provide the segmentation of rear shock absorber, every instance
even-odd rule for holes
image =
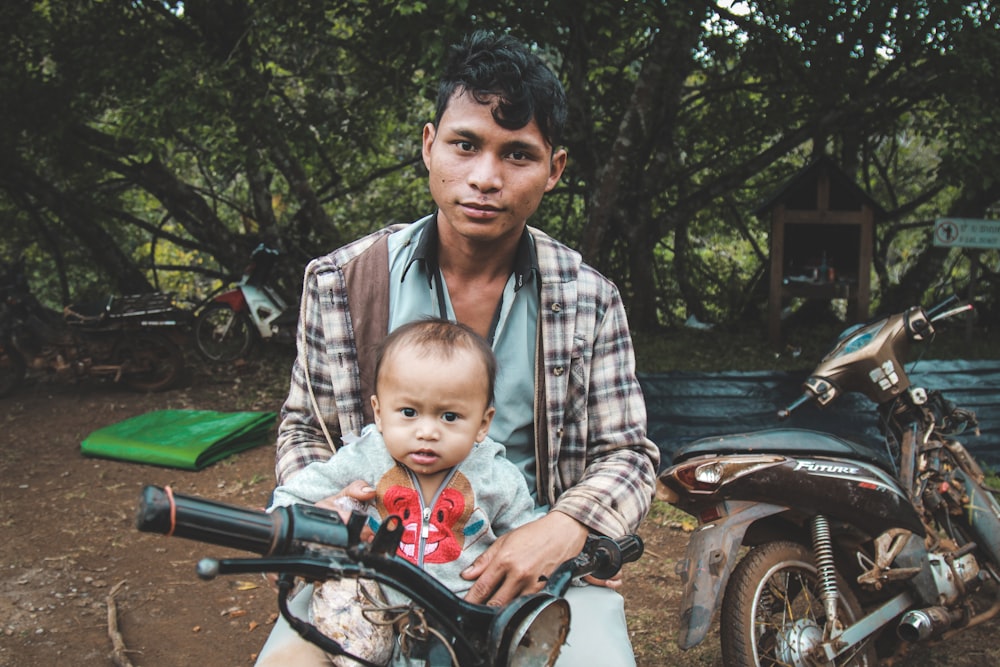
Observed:
[[[820,592],[820,597],[824,604],[827,618],[824,634],[828,639],[838,623],[837,612],[839,597],[837,585],[832,544],[830,533],[829,524],[825,516],[817,515],[811,520],[810,524],[812,543],[817,567]]]

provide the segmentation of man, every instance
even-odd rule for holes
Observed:
[[[278,436],[276,471],[281,484],[310,462],[332,456],[336,438],[358,433],[371,419],[372,353],[381,338],[400,324],[428,315],[456,319],[490,340],[499,361],[495,417],[489,432],[526,476],[541,517],[505,535],[462,574],[473,583],[466,600],[500,606],[542,587],[539,578],[579,552],[589,532],[616,537],[635,530],[649,508],[659,451],[645,436],[645,405],[634,371],[634,356],[618,288],[580,261],[580,255],[526,224],[545,194],[557,185],[566,163],[567,153],[557,147],[566,115],[566,97],[556,76],[513,38],[477,33],[452,50],[440,87],[435,120],[423,128],[423,155],[437,212],[411,225],[375,233],[310,263],[306,272],[298,354]],[[607,666],[635,664],[615,580],[573,589],[568,596],[573,622],[559,665],[597,664]],[[286,637],[286,628],[276,628],[257,665],[281,664],[292,655],[303,665],[304,641]],[[359,483],[346,494],[367,501],[374,493]],[[326,664],[316,648],[315,664]]]

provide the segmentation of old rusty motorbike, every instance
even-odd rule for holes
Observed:
[[[921,643],[946,640],[955,633],[993,618],[1000,610],[1000,505],[984,483],[984,473],[956,436],[977,426],[976,415],[946,399],[940,392],[912,384],[903,363],[911,344],[930,340],[940,322],[972,308],[950,300],[928,310],[916,307],[845,330],[805,381],[801,397],[778,413],[780,418],[805,405],[826,406],[848,392],[859,392],[876,404],[882,441],[873,447],[814,430],[785,428],[703,439],[681,447],[660,477],[669,502],[698,519],[683,561],[676,568],[684,583],[678,641],[683,650],[700,644],[718,613],[723,661],[728,666],[874,665],[898,657]]]
[[[265,341],[293,343],[298,317],[298,304],[292,299],[283,295],[270,277],[280,254],[278,250],[262,243],[251,254],[251,258],[241,277],[234,284],[221,287],[198,309],[193,325],[194,342],[198,351],[207,361],[227,363],[246,358],[258,343]]]
[[[184,312],[175,308],[168,294],[154,293],[111,297],[98,304],[71,304],[61,313],[45,307],[30,291],[23,269],[23,259],[5,267],[0,274],[0,397],[11,394],[20,387],[29,371],[40,371],[57,379],[74,381],[86,378],[108,378],[136,391],[150,392],[168,389],[180,378],[185,367],[184,354],[172,337],[190,324]]]

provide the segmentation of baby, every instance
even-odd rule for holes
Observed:
[[[522,473],[505,456],[505,448],[487,436],[494,414],[493,389],[497,368],[495,356],[487,342],[465,325],[442,319],[420,319],[397,328],[382,342],[376,357],[374,394],[371,398],[375,423],[366,427],[358,439],[342,446],[330,460],[311,464],[275,492],[272,506],[316,502],[338,493],[355,480],[363,480],[376,491],[375,499],[363,508],[374,531],[388,515],[399,515],[405,527],[397,555],[428,571],[460,597],[473,583],[459,576],[499,535],[533,519],[533,503]],[[348,611],[334,597],[338,582],[327,582],[315,590],[311,608],[314,621],[329,636],[349,638],[353,629],[340,626],[364,622],[356,609]],[[390,657],[381,653],[371,658],[375,663]]]

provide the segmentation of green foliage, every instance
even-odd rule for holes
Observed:
[[[890,214],[877,228],[875,304],[895,302],[900,285],[921,296],[945,286],[963,288],[970,277],[966,253],[940,258],[928,241],[929,224],[939,216],[987,217],[1000,196],[999,112],[992,95],[999,53],[997,9],[984,0],[945,4],[916,0],[890,4],[753,0],[742,3],[447,0],[433,3],[344,0],[296,2],[143,0],[127,3],[41,0],[33,3],[6,3],[0,11],[0,30],[8,46],[0,70],[0,214],[5,222],[2,256],[26,253],[39,290],[53,303],[100,292],[163,289],[196,296],[240,269],[261,237],[276,239],[285,251],[281,279],[294,290],[306,260],[384,224],[414,219],[432,211],[420,157],[420,128],[432,117],[436,75],[447,46],[473,27],[507,31],[531,45],[555,68],[566,85],[571,113],[564,141],[571,157],[563,182],[545,201],[533,223],[575,247],[621,286],[633,326],[649,332],[696,317],[727,326],[758,319],[765,300],[768,230],[755,208],[814,155],[829,154]],[[994,306],[999,300],[995,254],[986,256],[979,295]]]
[[[765,344],[766,332],[763,326],[717,326],[707,330],[676,326],[656,333],[633,332],[637,370],[641,373],[674,372],[777,371],[809,372],[830,349],[845,326],[839,323],[829,321],[819,324],[808,323],[789,326],[789,342],[778,351]],[[964,322],[955,322],[939,330],[933,340],[913,349],[912,361],[919,359],[1000,359],[1000,347],[980,328],[968,330]]]

